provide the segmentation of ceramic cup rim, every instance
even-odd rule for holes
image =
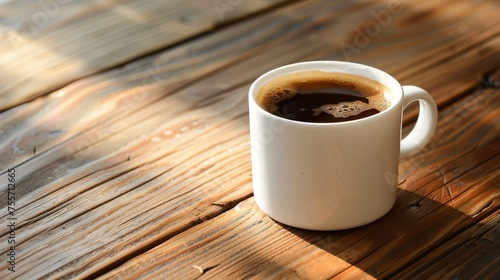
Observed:
[[[370,66],[353,62],[320,60],[322,61],[309,61],[294,63],[275,68],[259,76],[251,85],[249,91],[249,101],[259,112],[276,121],[281,121],[292,124],[310,126],[343,126],[355,123],[361,123],[381,118],[386,114],[389,114],[391,110],[396,110],[402,102],[404,93],[400,84],[393,76],[377,68]],[[347,73],[367,78],[379,82],[390,90],[391,98],[391,105],[386,109],[376,114],[359,119],[340,122],[330,122],[326,123],[306,122],[292,120],[277,116],[263,109],[258,103],[256,98],[260,88],[275,78],[288,74],[307,71],[311,71],[316,70],[335,73]]]

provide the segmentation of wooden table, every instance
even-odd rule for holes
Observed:
[[[0,279],[250,279],[362,279],[373,278],[416,279],[500,279],[499,205],[500,183],[500,91],[500,6],[498,1],[465,0],[429,1],[329,1],[235,0],[173,1],[139,0],[89,1],[49,0],[45,1],[1,0],[0,9],[0,158],[1,247]],[[373,65],[395,76],[403,84],[413,84],[429,90],[438,104],[440,118],[434,138],[420,153],[401,161],[397,204],[386,216],[366,226],[344,231],[318,232],[292,228],[273,221],[259,210],[252,196],[247,99],[248,86],[260,74],[284,64],[310,60],[344,60]],[[409,108],[404,117],[405,132],[412,127],[417,108]]]

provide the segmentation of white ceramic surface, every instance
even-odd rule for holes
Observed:
[[[402,86],[391,76],[380,70],[367,66],[353,63],[332,61],[313,61],[288,65],[273,70],[259,77],[252,85],[249,92],[249,104],[253,184],[255,200],[260,208],[272,218],[282,223],[296,227],[315,230],[338,230],[360,226],[371,222],[381,217],[389,211],[395,203],[399,160],[400,156],[408,156],[425,146],[433,134],[437,120],[437,110],[434,100],[426,91],[414,86]],[[350,73],[377,81],[390,88],[391,107],[378,114],[358,120],[336,123],[311,123],[294,121],[275,116],[261,108],[256,102],[256,97],[260,88],[272,79],[285,74],[309,70]],[[420,100],[420,111],[417,123],[410,135],[401,141],[402,111],[408,103]]]

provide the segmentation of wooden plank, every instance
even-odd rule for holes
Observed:
[[[63,188],[59,182],[33,193],[17,202],[22,208],[18,210],[19,232],[17,236],[19,242],[18,251],[22,256],[19,261],[27,264],[19,274],[22,278],[41,277],[39,270],[30,268],[43,267],[47,276],[60,274],[76,276],[86,269],[96,271],[120,259],[136,254],[180,231],[210,217],[230,206],[234,198],[246,197],[251,193],[249,167],[245,159],[249,157],[247,128],[241,125],[242,113],[246,107],[245,95],[241,95],[229,103],[224,97],[211,107],[192,111],[192,115],[182,116],[167,122],[162,118],[151,124],[144,123],[134,131],[130,131],[132,136],[148,130],[154,133],[132,144],[130,148],[134,153],[129,161],[123,151],[111,156],[111,160],[122,158],[117,165],[94,171],[90,175]],[[82,153],[83,160],[116,146],[117,141],[107,141],[101,148],[93,147],[89,154]],[[53,246],[80,248],[77,255],[70,256],[49,248]],[[196,124],[198,114],[205,116],[209,120]],[[218,140],[217,135],[225,131],[224,141]],[[142,156],[141,151],[156,151]],[[233,92],[227,92],[227,97],[235,97]],[[207,206],[205,197],[211,197]],[[110,158],[102,158],[105,163]],[[109,249],[116,252],[110,255]],[[213,112],[214,107],[221,109]],[[54,164],[48,170],[58,166]],[[74,262],[81,263],[75,267]]]
[[[500,99],[494,90],[475,97],[476,102],[484,105],[471,107],[471,118],[465,118],[454,136],[436,146],[432,151],[426,151],[424,155],[430,164],[409,175],[400,187],[397,204],[387,216],[369,225],[351,230],[332,232],[317,232],[296,229],[278,224],[267,217],[257,208],[251,198],[229,211],[179,234],[148,252],[131,260],[115,270],[104,275],[101,279],[164,277],[175,279],[179,277],[197,277],[209,279],[214,277],[241,278],[307,279],[337,277],[341,279],[351,279],[359,277],[389,277],[417,261],[425,264],[433,260],[426,257],[429,253],[453,240],[454,244],[467,246],[468,240],[460,237],[472,228],[482,228],[485,233],[489,229],[495,232],[498,226],[496,222],[480,223],[494,218],[499,209],[498,200],[500,193],[497,187],[500,180],[499,125],[496,119],[499,112]],[[460,118],[460,112],[451,107],[444,112],[445,118],[440,120],[437,137],[445,137],[449,128],[455,125],[449,120]],[[494,263],[497,255],[483,255],[479,265]],[[465,107],[470,100],[466,97],[460,104]],[[495,267],[491,265],[487,272],[495,273]],[[458,161],[455,154],[462,154]]]
[[[0,75],[1,79],[0,88],[0,111],[23,103],[54,90],[80,78],[126,62],[132,59],[183,41],[189,38],[212,30],[216,27],[285,2],[281,0],[234,1],[186,1],[125,0],[100,3],[103,1],[41,1],[34,5],[32,1],[16,1],[3,4],[0,14],[0,40]]]
[[[338,6],[326,3],[301,3],[238,25],[159,54],[138,61],[119,69],[84,79],[33,103],[5,112],[7,123],[4,151],[15,155],[3,164],[7,168],[15,164],[20,172],[20,192],[24,196],[19,200],[20,244],[19,249],[23,254],[22,262],[31,265],[23,267],[21,277],[95,276],[168,240],[173,236],[221,213],[251,195],[247,122],[246,91],[250,82],[263,71],[294,61],[343,55],[337,48],[323,53],[330,42],[326,40],[313,46],[300,39],[306,34],[324,38],[333,30],[345,32],[343,25],[331,20],[336,15],[350,11],[354,12],[354,19],[342,18],[345,24],[366,17],[366,6]],[[488,72],[495,51],[488,51],[480,60],[483,66],[478,72]],[[478,49],[471,48],[457,52],[448,65]],[[61,118],[62,113],[74,111],[77,117]],[[427,179],[438,176],[426,168]],[[24,122],[28,128],[21,128],[15,123]],[[38,115],[25,120],[30,111]],[[37,155],[33,156],[33,144],[37,144]],[[446,85],[447,77],[441,76],[442,86]],[[428,48],[422,48],[420,55],[426,55]],[[23,152],[13,154],[14,146]],[[242,39],[240,34],[247,34],[250,38]],[[61,255],[56,246],[67,252]],[[0,182],[7,182],[3,173]],[[455,71],[467,71],[464,66]],[[78,256],[69,254],[76,249]],[[476,80],[470,76],[465,81]],[[47,139],[51,132],[55,137]],[[44,267],[42,276],[39,267]]]
[[[497,254],[500,250],[499,235],[499,226],[500,212],[498,210],[470,228],[465,230],[438,247],[428,254],[423,260],[395,275],[393,277],[399,279],[453,279],[469,279],[473,278],[484,279],[497,279],[500,275],[500,270],[498,266],[500,256]],[[448,267],[443,271],[442,267]]]

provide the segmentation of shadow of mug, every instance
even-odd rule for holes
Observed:
[[[450,206],[415,193],[410,191],[399,189],[397,201],[394,207],[383,217],[369,224],[352,229],[336,231],[314,231],[300,229],[277,223],[285,230],[327,253],[311,262],[310,269],[306,266],[293,271],[293,273],[304,273],[306,277],[313,266],[320,265],[330,277],[339,277],[339,279],[358,277],[365,273],[377,278],[394,278],[398,279],[409,278],[430,279],[436,277],[435,272],[446,270],[450,271],[456,268],[450,266],[450,259],[455,258],[451,253],[468,241],[464,239],[452,246],[445,244],[463,231],[476,224],[493,211],[486,211],[472,217]],[[481,245],[481,237],[472,237],[472,242],[479,252],[479,245],[487,249],[486,255],[468,254],[469,265],[474,265],[474,260],[494,263],[496,257],[493,249],[488,247],[490,241]],[[488,230],[492,226],[485,226],[479,222],[478,226],[486,229],[478,230],[477,234]],[[468,266],[464,265],[458,270],[466,271]]]

